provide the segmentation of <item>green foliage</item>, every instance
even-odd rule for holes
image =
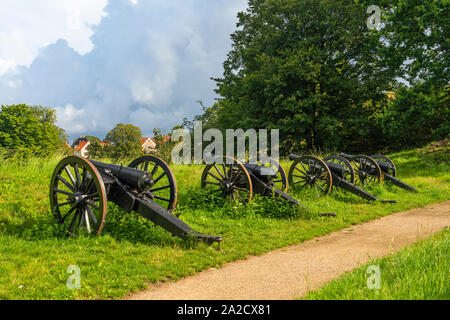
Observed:
[[[91,143],[99,143],[102,141],[97,137],[89,135],[86,135],[85,138]]]
[[[142,144],[141,140],[142,136],[141,130],[137,127],[133,125],[129,124],[117,124],[115,128],[106,134],[105,141],[109,144],[104,147],[107,153],[110,157],[116,161],[122,159],[129,159],[138,157],[142,155]]]
[[[217,93],[222,97],[213,108],[217,114],[216,123],[219,128],[279,128],[282,142],[299,149],[325,148],[345,146],[347,138],[343,129],[355,116],[353,109],[361,108],[364,103],[372,99],[378,101],[384,99],[382,90],[388,88],[391,75],[380,61],[377,49],[380,42],[380,34],[369,31],[366,25],[366,6],[353,1],[309,0],[269,1],[251,0],[247,12],[239,14],[238,30],[232,34],[233,48],[224,64],[224,78],[215,79],[218,85]]]
[[[447,115],[442,109],[448,102],[441,103],[438,96],[449,82],[449,5],[449,1],[383,0],[376,3],[381,8],[381,30],[369,30],[366,23],[369,16],[366,10],[374,1],[362,0],[333,1],[329,0],[250,0],[247,11],[238,14],[238,28],[231,36],[233,43],[224,66],[224,76],[215,80],[220,98],[213,106],[203,109],[203,114],[193,120],[203,120],[205,129],[250,128],[280,129],[282,154],[307,150],[337,149],[352,152],[377,152],[396,149],[401,145],[417,146],[449,134]],[[404,98],[405,90],[402,86],[405,80],[419,91]],[[401,97],[397,102],[391,103],[386,96],[387,90]],[[184,127],[192,128],[192,122],[185,120]],[[402,134],[401,142],[394,138]],[[420,120],[415,122],[416,111]],[[438,121],[438,115],[444,116]],[[408,120],[401,120],[408,115]]]
[[[413,85],[426,82],[437,88],[447,85],[450,81],[450,40],[448,36],[450,32],[450,2],[446,0],[434,1],[412,0],[397,0],[393,1],[384,1],[383,16],[384,27],[381,31],[387,43],[383,57],[388,63],[391,69],[396,71],[398,76],[406,78]]]
[[[409,88],[403,87],[396,92],[396,98],[387,105],[384,113],[381,117],[382,125],[385,134],[390,140],[393,147],[399,149],[407,145],[411,147],[420,146],[432,140],[440,140],[450,136],[450,103],[449,98],[450,86],[437,90],[424,85],[418,85],[415,87]]]
[[[99,142],[95,141],[93,142],[92,142],[88,145],[87,150],[89,158],[94,159],[108,158],[111,157],[109,153],[110,149],[106,146],[102,146]]]
[[[170,135],[167,135],[162,134],[161,130],[157,128],[154,128],[153,133],[153,141],[154,141],[156,145],[156,149],[155,151],[151,151],[150,154],[153,154],[168,163],[172,162],[171,161],[171,153],[173,148],[176,144],[177,143],[167,139],[168,136],[170,137]],[[174,128],[175,129],[178,127]]]
[[[0,147],[6,150],[10,155],[20,159],[25,159],[31,156],[47,156],[55,152],[63,146],[65,136],[63,130],[56,126],[56,117],[55,110],[39,106],[29,106],[24,104],[16,105],[2,106],[0,112]]]

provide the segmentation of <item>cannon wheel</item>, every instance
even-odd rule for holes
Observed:
[[[371,155],[371,158],[375,159],[377,161],[385,163],[389,166],[388,172],[387,173],[392,176],[395,177],[397,176],[397,170],[395,165],[393,161],[389,158],[383,155]]]
[[[350,161],[343,157],[336,155],[332,155],[322,159],[326,162],[331,162],[342,166],[343,170],[341,171],[339,175],[345,180],[353,184],[355,183],[355,172],[352,166]]]
[[[208,190],[211,194],[220,194],[225,197],[236,202],[243,203],[247,203],[251,201],[252,197],[252,184],[250,176],[243,164],[238,160],[234,158],[223,156],[222,164],[215,163],[206,165],[201,178],[201,187]],[[227,164],[227,159],[231,163]]]
[[[68,228],[68,235],[73,236],[77,234],[76,230],[85,229],[88,233],[97,235],[101,233],[106,218],[107,208],[107,198],[104,184],[100,174],[92,163],[85,159],[75,156],[69,156],[60,161],[54,171],[50,183],[50,201],[52,213],[60,224],[67,224]]]
[[[248,163],[256,164],[267,167],[270,167],[277,171],[276,177],[271,181],[271,182],[275,188],[284,192],[287,192],[288,186],[287,176],[285,171],[279,162],[274,159],[267,156],[260,156],[259,159],[255,158],[250,159]]]
[[[291,166],[288,175],[289,186],[293,190],[297,186],[301,189],[308,187],[315,189],[317,196],[323,195],[327,195],[330,191],[332,187],[332,178],[330,170],[324,161],[317,157],[313,156],[302,156],[294,161]]]
[[[379,166],[376,161],[372,158],[368,156],[362,155],[355,155],[352,159],[356,175],[356,179],[355,183],[365,186],[374,183],[378,183],[382,182],[383,178],[383,174]]]
[[[175,208],[177,201],[177,186],[175,177],[168,164],[158,157],[147,155],[133,160],[127,167],[133,168],[150,173],[150,178],[153,182],[143,193],[167,210],[172,213]]]

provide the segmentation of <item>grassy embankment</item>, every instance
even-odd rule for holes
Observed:
[[[282,247],[298,243],[327,233],[393,213],[450,199],[450,167],[448,154],[443,151],[428,153],[423,150],[414,150],[393,154],[392,158],[397,166],[400,178],[420,191],[417,195],[392,186],[374,186],[368,190],[382,199],[398,199],[398,204],[370,203],[349,193],[335,190],[328,196],[317,199],[313,197],[299,199],[313,210],[309,213],[293,210],[288,206],[273,200],[259,199],[244,207],[237,207],[206,195],[199,188],[202,165],[172,165],[178,184],[178,205],[176,210],[181,213],[180,218],[201,233],[224,236],[222,251],[217,251],[217,245],[209,247],[203,244],[186,243],[135,214],[127,214],[110,204],[105,227],[101,236],[94,238],[81,237],[74,239],[65,238],[58,229],[49,211],[48,186],[51,175],[59,159],[32,159],[24,166],[8,161],[0,161],[0,299],[74,299],[119,298],[146,288],[146,283],[177,279],[211,267],[218,267],[227,262],[267,252]],[[67,269],[69,265],[78,265],[81,270],[81,290],[67,290],[66,283],[69,276]],[[319,212],[338,212],[338,217],[318,217]],[[288,170],[290,162],[282,162],[283,167]]]
[[[414,299],[427,300],[450,300],[450,280],[449,275],[450,247],[450,230],[446,229],[427,239],[419,242],[385,258],[375,260],[353,271],[348,273],[316,290],[307,294],[303,299],[312,300],[374,300],[378,299],[383,300],[393,299],[398,300],[410,300]],[[379,267],[379,288],[374,288],[373,273],[368,268],[373,265]],[[366,285],[368,281],[372,290]]]

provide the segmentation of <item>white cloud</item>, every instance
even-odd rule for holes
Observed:
[[[88,52],[93,48],[89,38],[93,34],[90,26],[100,23],[102,11],[108,0],[41,0],[37,1],[21,0],[0,0],[0,59],[13,61],[17,64],[28,66],[36,56],[39,49],[47,43],[53,43],[60,38],[66,39],[70,46],[80,53]],[[74,18],[73,11],[79,11],[79,16]],[[80,28],[70,28],[77,24]]]
[[[118,123],[132,123],[140,127],[144,135],[151,135],[154,127],[166,130],[182,122],[184,117],[190,118],[201,112],[201,106],[195,101],[201,100],[207,105],[211,105],[215,97],[215,83],[209,78],[222,76],[222,65],[231,46],[230,35],[235,29],[237,11],[245,9],[246,0],[217,0],[213,1],[191,0],[164,1],[152,0],[131,2],[127,0],[110,0],[104,8],[100,5],[101,1],[71,1],[41,0],[47,8],[45,12],[32,2],[32,8],[27,8],[21,16],[30,18],[31,25],[26,28],[17,29],[13,47],[22,48],[24,54],[6,50],[11,29],[2,30],[3,23],[0,15],[0,104],[23,103],[44,105],[57,108],[58,123],[73,138],[81,134],[91,134],[102,137]],[[65,18],[70,8],[80,2],[81,14],[84,18],[81,29],[68,32]],[[20,9],[13,5],[7,5],[17,17]],[[40,18],[28,15],[34,7]],[[28,43],[25,39],[35,36],[40,40]],[[39,49],[34,43],[52,43]],[[47,9],[50,3],[55,4],[55,8]],[[58,29],[51,32],[46,29],[51,27]],[[91,47],[79,39],[88,40]],[[37,27],[42,19],[44,26]],[[40,30],[27,32],[34,27]],[[11,83],[20,85],[12,88]],[[5,72],[13,68],[14,72]],[[75,22],[72,29],[77,29]],[[22,62],[31,59],[30,63]],[[17,24],[10,20],[11,25]]]
[[[13,70],[16,67],[17,63],[16,65],[15,61],[11,61],[0,59],[0,76],[9,71]]]

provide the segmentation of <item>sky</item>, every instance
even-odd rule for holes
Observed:
[[[93,135],[102,139],[117,123],[129,123],[140,127],[144,136],[151,136],[155,127],[167,132],[186,117],[190,119],[201,112],[200,100],[206,106],[212,105],[217,97],[214,91],[215,83],[210,77],[221,77],[223,70],[223,63],[231,47],[230,34],[236,30],[237,13],[246,9],[246,0],[173,0],[169,1],[143,0],[0,0],[0,105],[6,105],[23,103],[50,107],[56,110],[58,126],[64,129],[72,141],[81,135]]]

